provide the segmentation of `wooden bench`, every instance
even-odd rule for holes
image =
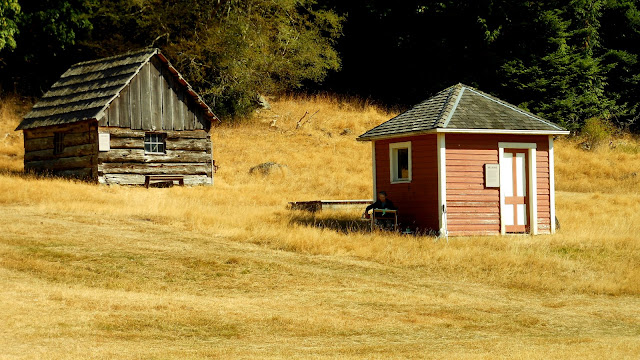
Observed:
[[[385,219],[389,220],[389,217],[384,217],[388,214],[392,214],[394,222],[393,227],[393,231],[398,231],[398,210],[382,209],[373,209],[370,219],[371,221],[371,231],[373,232],[376,227],[376,219]]]
[[[184,176],[180,175],[145,175],[145,188],[149,188],[150,184],[153,183],[169,182],[173,183],[174,181],[178,181],[179,186],[184,186]]]

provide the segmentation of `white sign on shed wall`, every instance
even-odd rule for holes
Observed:
[[[489,188],[493,188],[500,187],[500,173],[499,164],[485,164],[485,187]]]
[[[110,134],[108,133],[99,133],[99,151],[109,151],[110,149]]]

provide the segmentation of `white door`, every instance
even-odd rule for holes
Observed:
[[[504,200],[504,207],[501,212],[502,214],[502,221],[505,226],[505,232],[510,233],[527,233],[529,228],[528,200],[528,150],[524,149],[504,149],[503,158],[501,162],[501,174],[500,191],[503,192]]]

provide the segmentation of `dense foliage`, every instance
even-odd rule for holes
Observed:
[[[640,42],[640,14],[637,1],[628,0],[518,1],[503,0],[447,1],[417,0],[413,1],[363,0],[350,1],[330,0],[336,11],[348,13],[344,36],[338,48],[343,58],[343,70],[326,81],[332,89],[362,94],[371,89],[373,97],[396,103],[413,103],[442,88],[460,82],[479,87],[529,110],[574,129],[580,127],[586,119],[596,116],[612,120],[619,125],[631,125],[637,113]]]
[[[22,30],[17,38],[18,46],[10,55],[9,67],[16,71],[4,72],[3,80],[4,84],[19,83],[19,91],[37,95],[59,76],[71,63],[100,56],[107,56],[147,46],[160,47],[191,83],[222,118],[245,114],[254,107],[257,93],[269,94],[300,88],[304,81],[322,81],[329,71],[340,69],[340,60],[333,44],[341,33],[342,18],[335,13],[317,6],[315,0],[221,0],[215,1],[185,0],[167,1],[157,0],[107,0],[103,1],[71,0],[22,1]]]
[[[412,104],[445,87],[460,81],[483,89],[572,129],[579,129],[586,120],[595,117],[604,118],[620,126],[633,126],[638,115],[640,68],[640,20],[639,1],[627,0],[520,1],[496,0],[461,1],[315,0],[177,0],[173,1],[149,0],[0,0],[0,79],[5,89],[38,96],[73,62],[147,46],[159,46],[223,118],[249,113],[255,104],[256,94],[275,94],[291,90],[328,90],[377,99],[389,104]]]

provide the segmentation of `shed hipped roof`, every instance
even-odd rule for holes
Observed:
[[[90,119],[99,119],[111,103],[139,72],[141,68],[155,56],[166,66],[176,79],[187,91],[196,104],[202,108],[206,117],[213,121],[218,119],[209,107],[182,77],[157,48],[151,48],[106,58],[78,63],[70,67],[40,100],[34,105],[32,109],[24,118],[16,130],[30,129],[39,127],[72,123]]]
[[[568,133],[565,129],[515,106],[471,87],[461,84],[457,84],[440,92],[403,113],[362,134],[358,140],[368,140],[437,131],[448,132],[476,132],[483,131],[488,133],[493,132],[536,132],[552,134],[564,134]]]

